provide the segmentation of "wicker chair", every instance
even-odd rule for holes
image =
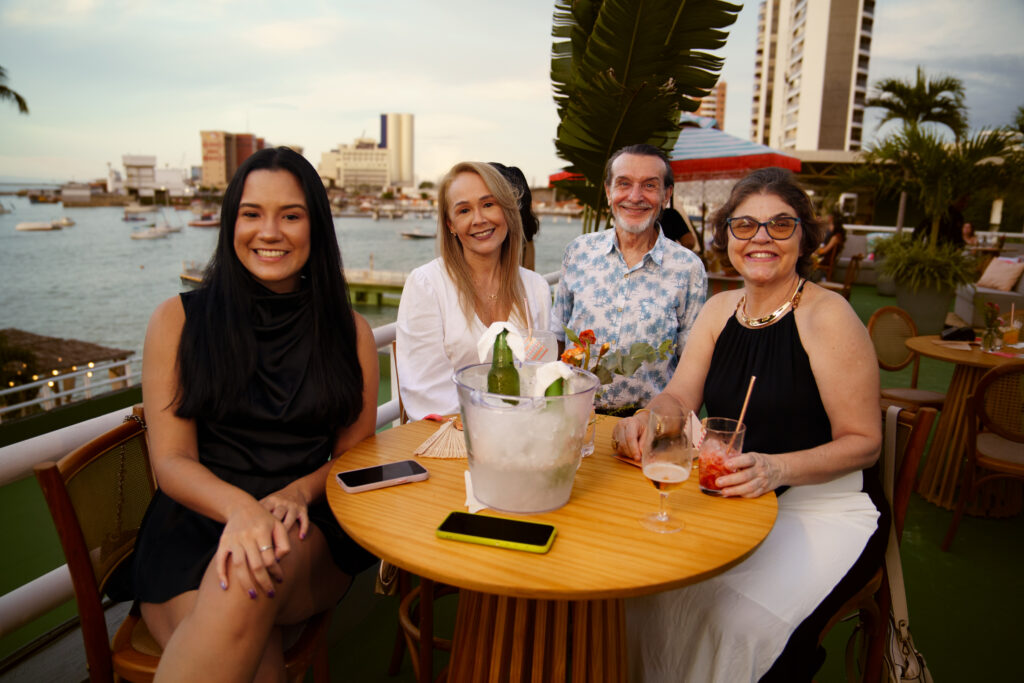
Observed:
[[[890,388],[881,390],[882,397],[918,408],[927,406],[941,411],[945,400],[945,394],[917,388],[920,360],[919,355],[905,345],[906,340],[917,335],[917,329],[909,314],[901,308],[893,306],[885,306],[874,312],[868,322],[867,329],[874,346],[880,368],[889,371],[898,371],[912,364],[911,387]]]
[[[826,280],[817,284],[840,294],[849,301],[853,286],[859,274],[861,261],[865,258],[863,254],[857,254],[851,257],[847,266],[843,283],[839,283]],[[831,268],[828,269],[828,277],[831,277]]]
[[[859,626],[850,637],[846,652],[846,675],[849,682],[861,680],[870,683],[879,682],[882,671],[882,660],[887,633],[890,602],[887,577],[883,565],[859,592],[844,603],[831,618],[819,635],[819,645],[823,642],[829,631],[841,621],[855,617],[859,619]],[[910,496],[918,466],[937,412],[931,408],[923,408],[915,412],[905,409],[900,410],[897,426],[893,489],[884,491],[891,504],[893,524],[897,540],[901,540]],[[856,657],[856,637],[862,637],[860,656]],[[882,416],[884,422],[888,401],[882,400]],[[862,673],[861,679],[857,674],[858,667]]]
[[[121,425],[97,437],[56,462],[40,463],[34,470],[55,523],[71,576],[80,618],[90,681],[108,683],[117,680],[145,683],[153,680],[162,650],[150,634],[136,603],[118,629],[112,642],[108,638],[101,596],[120,585],[127,570],[142,519],[156,488],[147,447],[145,425],[139,409]],[[308,620],[297,639],[284,654],[288,680],[299,682],[312,664],[316,683],[328,683],[326,636],[330,615],[329,610]],[[122,588],[119,599],[127,599]]]
[[[961,470],[959,497],[954,515],[942,544],[942,551],[949,550],[963,515],[967,503],[974,499],[981,484],[992,479],[1003,478],[1024,479],[1024,361],[994,367],[981,378],[967,402],[967,457]]]

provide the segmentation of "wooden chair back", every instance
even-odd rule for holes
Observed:
[[[122,670],[112,653],[102,605],[102,595],[108,591],[121,593],[119,599],[126,599],[125,590],[115,585],[125,577],[142,518],[156,489],[148,454],[144,421],[132,415],[122,424],[78,448],[56,462],[46,462],[35,466],[34,470],[53,518],[72,578],[91,681],[114,681],[114,673],[132,680],[150,680],[159,658],[151,653],[133,650],[127,653],[134,664]],[[131,642],[121,643],[132,649]]]
[[[989,431],[1009,441],[1024,444],[1024,362],[1001,365],[991,369],[979,381],[967,403],[969,428],[973,433],[969,435],[969,444],[974,443],[978,431]]]
[[[409,420],[408,414],[406,413],[400,390],[400,379],[398,373],[397,350],[397,340],[391,341],[391,355],[392,361],[391,366],[391,370],[394,374],[394,384],[399,404],[399,420],[400,424],[406,424]]]
[[[917,387],[920,360],[918,354],[907,347],[906,340],[917,335],[916,324],[906,311],[896,306],[886,306],[878,309],[871,316],[867,325],[868,332],[874,346],[880,368],[889,371],[898,371],[913,363],[911,387]]]
[[[850,642],[846,650],[847,680],[857,680],[856,671],[859,665],[865,683],[879,681],[882,673],[882,659],[887,632],[890,603],[886,573],[883,565],[861,590],[839,608],[819,635],[819,645],[833,626],[855,614],[860,622],[860,628],[849,637],[852,642],[861,633],[864,639],[859,661],[855,661],[856,649]],[[901,539],[910,497],[919,464],[937,411],[926,407],[915,411],[902,408],[897,418],[895,475],[892,489],[885,492],[892,508],[892,521],[897,539]],[[888,403],[883,400],[881,410],[884,427]],[[884,470],[885,463],[881,459],[885,457],[884,448],[880,458],[880,470]]]

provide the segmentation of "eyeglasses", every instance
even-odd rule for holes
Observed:
[[[726,223],[733,237],[739,240],[749,240],[753,238],[761,227],[765,227],[768,235],[771,239],[782,240],[790,238],[801,221],[798,217],[782,216],[776,217],[764,222],[759,222],[748,216],[734,217],[726,219]]]

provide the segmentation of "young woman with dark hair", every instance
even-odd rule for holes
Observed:
[[[289,148],[257,151],[240,166],[225,194],[218,245],[199,290],[166,300],[153,314],[146,335],[143,372],[143,390],[151,456],[159,488],[143,523],[136,551],[135,584],[144,619],[164,651],[157,680],[200,680],[214,672],[221,680],[283,680],[282,628],[332,607],[346,591],[352,576],[375,561],[342,531],[325,503],[324,490],[329,461],[375,431],[378,376],[376,349],[370,326],[351,309],[326,193],[312,165]]]

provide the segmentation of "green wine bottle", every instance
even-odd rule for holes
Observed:
[[[512,352],[507,343],[507,329],[499,333],[494,342],[492,364],[487,376],[487,392],[519,397],[520,393],[519,375],[514,365]]]

